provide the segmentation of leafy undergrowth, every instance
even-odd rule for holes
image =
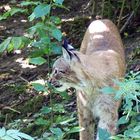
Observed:
[[[140,72],[135,72],[135,73],[131,71],[131,72],[127,74],[124,81],[122,82],[120,82],[116,80],[114,80],[115,84],[119,86],[119,90],[114,89],[111,87],[104,87],[101,91],[105,94],[115,93],[115,97],[114,98],[115,100],[122,99],[123,99],[123,102],[121,107],[120,110],[122,113],[117,123],[117,124],[120,128],[120,131],[118,135],[111,138],[114,140],[119,140],[123,139],[127,140],[132,139],[136,140],[140,138],[140,83]]]
[[[52,3],[44,3],[32,1],[33,2],[23,2],[21,6],[19,2],[20,7],[14,8],[2,15],[1,20],[6,18],[5,26],[2,25],[3,28],[0,33],[3,33],[2,40],[8,37],[0,46],[0,52],[2,52],[0,60],[0,127],[6,127],[0,130],[5,136],[9,135],[15,137],[15,139],[25,138],[32,139],[20,132],[27,133],[35,139],[39,140],[47,140],[78,139],[78,133],[80,130],[79,126],[78,128],[75,93],[74,92],[67,94],[66,92],[62,93],[58,93],[51,88],[47,90],[48,86],[38,84],[34,85],[35,91],[31,82],[32,81],[42,79],[48,80],[48,74],[50,71],[52,63],[56,54],[60,53],[60,45],[62,34],[68,37],[75,47],[79,48],[84,32],[89,24],[90,18],[76,18],[67,20],[67,16],[65,16],[66,20],[62,21],[59,17],[52,15],[52,9],[54,10],[59,7],[64,8],[62,11],[67,8],[62,5],[63,0],[53,0]],[[126,122],[122,128],[126,130],[121,129],[122,131],[120,136],[117,136],[113,139],[127,139],[127,136],[132,138],[130,134],[130,130],[136,136],[135,132],[140,131],[139,127],[134,127],[138,121],[134,121],[134,119],[138,115],[126,112],[125,117],[120,118],[120,124]],[[132,47],[131,55],[127,54],[128,62],[130,59],[131,63],[127,63],[132,66],[134,61],[139,55],[139,48]],[[136,61],[132,70],[137,71],[139,70],[139,66]],[[30,32],[26,32],[24,28],[28,28]],[[29,66],[29,62],[34,64]],[[34,65],[36,64],[40,65],[37,67]],[[75,5],[76,10],[79,9]],[[73,11],[73,15],[75,15],[75,11]],[[17,52],[18,48],[21,52]],[[67,13],[70,13],[68,9]],[[127,119],[129,115],[130,119]]]

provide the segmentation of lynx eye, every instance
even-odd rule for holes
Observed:
[[[57,74],[58,73],[58,69],[54,69],[54,74]]]
[[[59,72],[63,74],[65,74],[67,72],[60,70]]]

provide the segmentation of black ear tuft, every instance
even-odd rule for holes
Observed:
[[[68,41],[69,40],[65,39],[64,38],[62,46],[63,48],[68,54],[71,60],[73,53],[74,49],[75,50],[69,43],[68,45]]]
[[[63,48],[67,49],[68,47],[68,40],[64,38],[63,42],[62,43]]]
[[[67,51],[71,51],[75,50],[69,43],[67,39],[65,38],[63,41],[63,45],[62,43],[63,48],[67,50]]]
[[[65,59],[66,60],[70,62],[72,59],[75,60],[76,60],[80,61],[79,57],[76,55],[75,50],[69,43],[68,45],[68,41],[65,39],[64,38],[62,46],[63,56]]]

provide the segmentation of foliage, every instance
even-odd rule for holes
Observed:
[[[136,27],[134,23],[137,19],[139,15],[140,1],[138,0],[116,0],[118,1],[112,0],[108,0],[96,1],[90,0],[91,6],[92,4],[91,9],[92,7],[91,13],[92,17],[96,17],[96,15],[100,15],[103,19],[108,18],[106,19],[111,19],[115,24],[116,22],[117,27],[120,29],[120,33],[123,33],[125,37],[125,35],[129,34],[129,32],[134,33],[138,30],[137,25]],[[96,8],[99,7],[101,8]],[[131,27],[131,31],[130,29]],[[133,28],[133,32],[132,30]]]
[[[20,49],[26,46],[31,46],[33,51],[30,56],[31,58],[29,59],[30,63],[37,65],[41,65],[44,63],[46,63],[46,59],[43,58],[44,55],[56,54],[60,54],[61,52],[60,48],[58,44],[61,40],[62,39],[62,35],[61,30],[57,27],[61,24],[61,20],[58,16],[51,15],[52,10],[58,7],[63,8],[65,7],[62,5],[63,1],[64,0],[50,0],[45,2],[23,1],[20,5],[25,9],[29,7],[27,6],[33,6],[33,11],[30,15],[29,17],[29,21],[35,23],[28,30],[28,35],[25,36],[27,37],[9,37],[3,41],[0,45],[0,53],[6,51],[10,52],[16,49]],[[50,107],[43,107],[39,115],[35,114],[37,117],[34,123],[36,125],[45,127],[45,131],[41,138],[39,139],[52,139],[59,140],[64,138],[70,134],[72,133],[79,132],[81,128],[77,127],[74,127],[78,124],[75,121],[74,113],[72,114],[70,118],[65,114],[64,116],[64,113],[66,113],[64,107],[60,104],[58,104],[52,103],[52,99],[50,96]],[[54,89],[50,88],[49,85],[40,83],[32,83],[32,84],[37,91],[42,92],[48,94],[51,92],[51,94],[54,93]],[[8,133],[5,132],[6,137],[12,137],[16,139],[25,138],[26,140],[27,135],[25,135],[14,128],[13,133],[13,134],[9,136],[9,130],[7,131]],[[12,11],[8,11],[4,14],[2,16],[1,20],[5,19],[19,12],[18,7],[13,14]],[[68,97],[66,93],[60,93],[60,95],[64,98]],[[45,119],[46,115],[47,115],[48,120]],[[5,16],[8,12],[9,16]],[[48,58],[48,62],[49,64],[49,60]]]
[[[98,129],[99,135],[99,139],[102,140],[109,140],[110,138],[110,133],[108,133],[105,129],[99,128]]]
[[[75,113],[70,113],[68,116],[68,112],[65,110],[63,105],[61,104],[53,104],[53,107],[45,106],[41,109],[41,113],[40,114],[35,121],[35,124],[39,125],[44,126],[47,128],[40,139],[41,140],[45,140],[47,137],[47,140],[55,139],[56,140],[60,140],[67,139],[71,136],[69,135],[80,131],[81,129],[77,126],[75,125],[78,125],[78,121],[77,123],[76,120]],[[51,119],[49,119],[50,117],[51,115]],[[52,115],[53,113],[53,117]]]
[[[130,14],[133,10],[134,11],[136,15],[138,12],[139,7],[140,5],[140,1],[138,0],[129,0],[131,1],[120,0],[116,1],[112,0],[105,0],[107,1],[102,1],[102,13],[103,11],[102,16],[105,17],[109,18],[113,20],[114,18],[114,22],[115,20],[116,22],[119,17],[119,15],[121,11],[122,8],[123,10],[123,14],[121,18],[123,18],[125,16],[129,16],[128,13]]]
[[[17,8],[14,7],[10,9],[2,15],[0,15],[0,20],[3,20],[8,18],[18,13],[26,13],[27,11],[25,9]]]
[[[119,86],[119,90],[116,90],[110,87],[106,87],[101,90],[104,94],[110,94],[115,93],[115,99],[117,100],[122,98],[123,96],[123,104],[122,108],[121,108],[123,112],[123,116],[118,120],[118,126],[123,125],[125,125],[125,129],[121,135],[120,134],[116,136],[115,136],[111,138],[116,140],[125,139],[139,139],[140,137],[140,101],[140,81],[140,72],[135,73],[131,72],[126,76],[125,81],[122,82],[114,80],[115,83]]]
[[[24,37],[9,37],[3,41],[0,45],[0,53],[4,52],[6,49],[9,53],[10,52],[14,49],[20,49],[24,47],[24,46],[28,44],[29,40],[28,38]]]
[[[37,65],[41,65],[47,62],[50,64],[49,60],[49,56],[47,60],[43,56],[47,55],[48,56],[52,54],[61,54],[59,43],[62,38],[62,33],[59,27],[61,23],[61,19],[57,16],[52,15],[52,11],[56,8],[66,8],[62,5],[64,0],[54,0],[34,1],[30,1],[26,0],[21,2],[19,7],[14,7],[10,9],[2,15],[0,16],[0,20],[4,20],[19,13],[30,15],[28,18],[32,25],[28,30],[28,35],[21,37],[9,37],[3,41],[0,45],[0,53],[6,51],[10,52],[16,49],[20,49],[27,46],[31,47],[32,52],[29,59],[30,63]],[[47,94],[50,98],[48,105],[43,107],[40,112],[34,115],[35,121],[31,122],[38,126],[42,126],[44,128],[40,138],[37,137],[38,140],[58,140],[67,139],[71,138],[71,134],[82,131],[77,125],[76,117],[75,112],[67,111],[63,104],[65,102],[58,102],[54,101],[52,97],[57,95],[64,99],[68,100],[69,97],[66,92],[59,93],[50,85],[44,81],[42,82],[39,81],[31,83],[34,89],[41,93]],[[101,90],[106,94],[114,92],[116,100],[123,97],[123,108],[122,106],[123,115],[118,122],[118,126],[122,125],[126,126],[122,133],[112,137],[112,139],[116,140],[125,139],[140,139],[140,116],[139,111],[140,105],[139,101],[140,89],[140,78],[139,73],[132,73],[127,76],[124,82],[113,81],[120,86],[119,90],[112,89],[111,87],[107,87]],[[139,4],[140,6],[139,0],[134,0],[123,4],[124,1],[119,0],[117,1],[107,0],[109,1],[103,1],[104,3],[103,15],[102,16],[106,17],[119,19],[119,13],[120,9],[123,8],[125,14],[120,16],[122,20],[126,15],[127,17],[130,15],[127,15],[128,11],[134,11],[137,15]],[[0,128],[0,139],[5,139],[7,138],[12,140],[28,139],[33,139],[33,138],[15,129],[6,130],[5,128]],[[107,139],[109,136],[109,134],[103,130],[99,128],[100,139]],[[113,6],[117,4],[117,9]],[[116,14],[114,17],[114,13]],[[32,11],[32,13],[29,12]]]
[[[20,49],[23,47],[28,45],[28,46],[32,47],[32,52],[30,55],[30,60],[29,58],[30,63],[37,65],[41,65],[47,61],[47,60],[43,58],[44,54],[48,56],[53,53],[54,54],[59,54],[61,53],[60,49],[59,44],[62,38],[62,34],[60,29],[57,27],[61,24],[61,20],[58,16],[51,15],[52,11],[57,7],[64,8],[63,4],[63,0],[48,0],[44,2],[24,1],[20,4],[22,9],[26,9],[26,7],[28,12],[28,6],[31,6],[32,10],[32,12],[29,17],[29,21],[33,23],[33,24],[28,30],[28,34],[27,36],[23,38],[27,40],[26,41],[21,39],[24,37],[10,37],[5,40],[4,41],[0,46],[0,51],[1,53],[5,51],[5,50],[9,52],[10,52],[15,49]],[[33,82],[32,85],[34,89],[41,93],[43,93],[49,96],[50,96],[50,103],[49,105],[42,108],[40,112],[34,115],[35,120],[34,121],[29,123],[29,127],[30,125],[34,125],[41,126],[43,129],[44,127],[43,132],[40,132],[41,137],[40,139],[37,135],[37,139],[43,140],[48,139],[46,140],[53,139],[58,140],[71,137],[71,133],[72,134],[80,131],[81,129],[77,126],[78,124],[76,120],[75,113],[70,113],[64,108],[63,103],[59,104],[54,101],[53,102],[52,96],[54,96],[53,93],[57,94],[63,98],[68,100],[69,97],[66,92],[59,93],[54,90],[53,87],[44,81],[42,83],[41,79],[40,81]],[[19,128],[20,123],[15,122],[11,125]],[[50,63],[48,58],[48,64]]]
[[[62,5],[63,1],[64,0],[50,0],[46,2],[22,1],[21,6],[24,8],[31,5],[36,5],[36,6],[33,10],[32,14],[29,17],[29,21],[32,22],[34,21],[35,25],[31,26],[28,31],[28,35],[25,36],[27,37],[9,37],[3,41],[0,45],[0,53],[4,52],[6,50],[9,52],[13,51],[15,49],[20,49],[23,47],[27,46],[27,44],[30,44],[31,47],[33,47],[33,53],[31,53],[30,57],[29,62],[38,65],[40,65],[46,62],[44,58],[42,58],[43,56],[52,54],[60,54],[61,52],[61,50],[58,44],[61,41],[62,35],[61,31],[62,30],[58,29],[59,24],[60,26],[61,20],[59,17],[51,15],[51,11],[57,7],[59,7],[63,8],[64,6]],[[13,12],[12,10],[8,11],[9,12],[11,16],[17,13],[22,11],[22,9],[19,10],[19,8],[15,8],[15,9]],[[7,12],[6,12],[0,20],[7,18],[8,16],[6,17],[4,16]],[[26,41],[27,39],[28,41],[28,42]]]
[[[0,139],[3,140],[21,140],[22,138],[28,140],[33,140],[35,139],[30,136],[24,133],[20,132],[20,131],[15,129],[11,129],[7,130],[3,127],[4,128],[0,128]]]
[[[47,137],[47,140],[51,140],[53,139],[58,140],[62,140],[66,138],[68,139],[71,135],[72,134],[83,130],[81,128],[77,126],[78,124],[76,117],[76,112],[70,113],[64,108],[64,103],[65,105],[68,100],[69,102],[69,97],[65,90],[64,92],[60,92],[62,93],[56,91],[49,83],[47,83],[43,80],[38,80],[31,83],[35,89],[39,92],[42,92],[50,96],[50,106],[44,106],[41,110],[35,121],[35,124],[39,125],[44,126],[47,128],[48,128],[44,133],[40,139],[41,140],[45,140]],[[57,103],[56,102],[56,98],[54,101],[52,96],[56,96],[57,93],[61,98],[65,99],[61,104]]]

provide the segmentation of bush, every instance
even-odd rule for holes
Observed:
[[[116,90],[110,87],[106,87],[101,90],[106,94],[108,94],[114,92],[115,94],[115,99],[117,100],[123,98],[123,104],[121,110],[123,115],[118,121],[118,126],[124,125],[123,126],[124,130],[119,134],[117,136],[113,136],[112,139],[117,140],[123,139],[127,140],[131,139],[132,140],[139,139],[140,137],[140,100],[140,72],[135,72],[137,73],[131,72],[126,76],[125,81],[121,82],[114,80],[115,83],[120,87],[119,90]]]

